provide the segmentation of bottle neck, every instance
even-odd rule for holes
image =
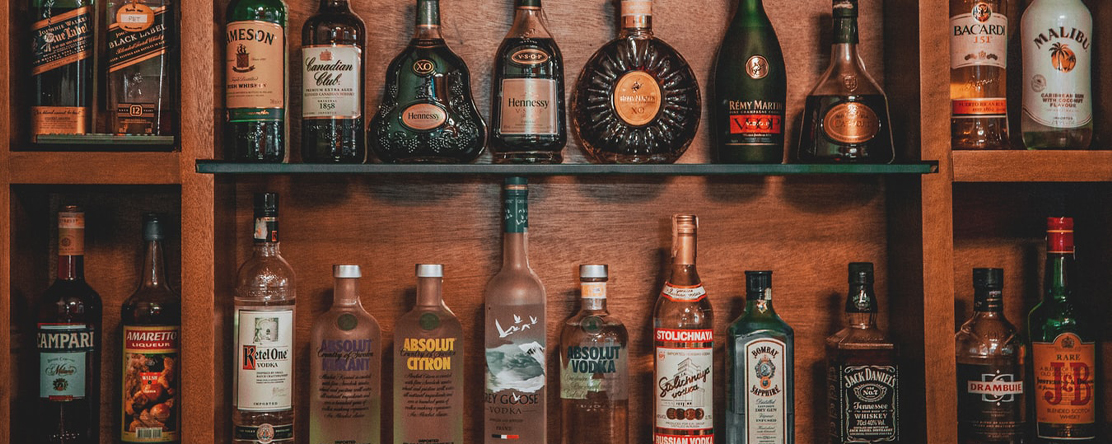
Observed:
[[[341,12],[350,11],[350,6],[348,0],[321,0],[319,6],[319,11],[324,11]]]
[[[846,44],[855,46],[859,43],[858,32],[857,17],[835,17],[833,21],[833,45]]]
[[[1074,261],[1073,254],[1055,253],[1048,253],[1045,269],[1045,282],[1046,298],[1056,300],[1063,301],[1067,300],[1070,294],[1069,281],[1069,275]]]
[[[697,242],[695,233],[677,233],[674,241],[671,274],[668,282],[674,285],[697,285],[701,283],[696,267],[696,248]]]
[[[358,279],[352,278],[334,278],[334,295],[333,306],[350,307],[357,306],[361,306],[358,289]]]
[[[84,280],[84,255],[58,255],[57,277],[59,280],[76,281]]]
[[[847,298],[846,309],[847,319],[850,326],[857,328],[875,328],[876,324],[877,303],[874,289],[872,284],[851,283]]]
[[[763,6],[762,0],[739,0],[737,9],[732,20],[732,25],[751,26],[757,26],[766,25],[768,21]]]
[[[144,262],[141,287],[146,288],[163,288],[167,287],[165,271],[164,252],[161,241],[154,240],[147,242],[146,255]]]
[[[442,296],[442,278],[436,277],[419,277],[417,285],[417,292],[416,305],[426,307],[443,305]]]
[[[766,289],[765,291],[759,292],[747,292],[746,297],[746,314],[775,314],[771,296],[771,289]]]
[[[513,24],[508,32],[508,37],[540,39],[552,38],[547,29],[547,24],[542,11],[539,1],[527,0],[519,0],[515,12]]]
[[[275,257],[280,256],[279,242],[258,242],[254,244],[254,255],[257,257]]]
[[[529,268],[527,249],[528,242],[527,233],[523,232],[514,233],[508,232],[503,235],[503,269],[525,269]]]
[[[417,5],[417,10],[416,25],[414,39],[428,40],[433,39],[442,39],[442,35],[440,29],[440,23],[439,0],[418,0]]]
[[[620,5],[620,13],[622,29],[620,33],[620,39],[631,36],[644,37],[652,37],[652,4],[651,0],[621,0]]]
[[[581,311],[590,312],[607,312],[607,305],[606,301],[607,291],[607,283],[604,281],[581,281]]]
[[[998,289],[976,288],[974,296],[974,310],[975,314],[992,315],[1003,313],[1003,304],[1002,291]]]

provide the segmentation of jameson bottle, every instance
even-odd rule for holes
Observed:
[[[1044,291],[1041,301],[1032,309],[1028,317],[1028,332],[1030,336],[1033,368],[1032,377],[1034,381],[1031,395],[1034,400],[1035,444],[1058,444],[1082,442],[1097,443],[1097,381],[1100,374],[1096,368],[1097,326],[1083,316],[1083,309],[1076,305],[1070,282],[1070,276],[1074,263],[1073,218],[1052,217],[1048,219]]]
[[[257,193],[254,197],[254,255],[242,265],[237,274],[234,307],[234,339],[232,379],[233,385],[232,402],[233,443],[240,444],[293,443],[294,437],[293,388],[295,355],[294,344],[295,275],[289,263],[280,255],[278,233],[278,195],[274,193]]]
[[[1007,92],[1006,83],[1008,24],[1008,0],[950,0],[950,65],[951,129],[953,149],[1009,149],[1009,132],[1007,116]]]
[[[784,120],[786,93],[786,68],[777,36],[760,0],[739,0],[737,9],[718,52],[713,78],[714,161],[721,163],[781,163],[784,156]]]
[[[95,9],[92,0],[31,0],[34,22],[30,24],[32,48],[31,57],[31,81],[34,92],[31,111],[31,132],[33,140],[39,135],[58,134],[84,134],[90,132],[94,52],[93,42],[95,31],[94,19]]]
[[[448,47],[441,33],[439,0],[417,0],[416,31],[409,44],[387,67],[384,96],[378,110],[367,129],[367,143],[382,161],[390,163],[462,163],[472,161],[480,155],[486,143],[486,126],[476,107],[471,90],[470,73],[463,59]]]
[[[1093,100],[1091,84],[1093,41],[1092,16],[1088,8],[1079,0],[1036,0],[1029,4],[1022,17],[1021,26],[1021,42],[1023,62],[1023,109],[1021,127],[1024,143],[1028,149],[1085,149],[1089,147],[1093,131]]]
[[[726,444],[794,444],[794,331],[776,314],[772,304],[772,271],[746,271],[746,305],[744,314],[733,322],[727,330],[726,363],[727,382]]]
[[[85,215],[77,206],[65,206],[58,212],[58,255],[57,278],[35,303],[38,364],[38,398],[33,429],[36,443],[93,444],[99,442],[99,410],[102,303],[99,295],[84,281],[84,247]]]
[[[957,410],[959,444],[1021,444],[1027,442],[1025,438],[1025,347],[1015,327],[1003,316],[1003,270],[998,268],[975,268],[973,272],[974,296],[974,314],[956,334],[958,412]]]
[[[121,390],[122,419],[119,440],[124,443],[177,443],[181,441],[181,403],[180,378],[182,367],[180,351],[181,337],[181,297],[168,286],[164,257],[162,216],[155,214],[145,214],[142,237],[145,244],[145,256],[139,288],[121,306],[123,372]]]
[[[365,311],[360,301],[358,282],[362,275],[359,265],[333,265],[334,283],[332,308],[315,319],[310,338],[310,350],[315,352],[310,358],[310,399],[309,442],[315,444],[379,444],[381,434],[381,404],[382,348],[381,330],[377,321]]]
[[[713,351],[714,341],[712,308],[696,269],[697,216],[688,214],[677,214],[672,217],[673,239],[671,272],[655,304],[653,315],[654,340],[653,399],[654,442],[658,444],[714,444],[714,418]]]
[[[887,99],[879,84],[869,75],[858,52],[858,0],[833,0],[833,43],[831,53],[831,64],[807,98],[797,156],[797,160],[804,163],[866,163],[883,164],[890,163],[895,159]]]
[[[302,29],[302,57],[301,61],[302,87],[301,158],[305,163],[363,163],[366,158],[364,139],[364,68],[363,64],[366,30],[363,20],[352,11],[347,0],[321,0],[317,13],[308,19]]]
[[[527,255],[528,214],[527,207],[527,181],[519,176],[505,179],[503,209],[503,267],[488,283],[484,292],[485,356],[484,443],[491,444],[510,442],[524,444],[545,444],[547,435],[547,384],[545,371],[546,333],[546,297],[544,286],[529,266]]]
[[[580,311],[564,322],[560,343],[560,383],[563,444],[626,444],[628,440],[628,334],[623,324],[615,317],[610,315],[606,305],[608,272],[606,265],[580,265],[581,293]]]
[[[541,0],[517,0],[513,25],[496,53],[496,63],[492,85],[491,149],[495,163],[560,163],[567,136],[565,119],[563,59],[559,49],[547,29],[547,20],[541,8]]]
[[[178,22],[175,12],[176,2],[169,0],[110,0],[108,4],[107,51],[107,93],[109,121],[109,131],[118,134],[149,135],[174,135],[174,115],[177,102],[174,98],[174,79],[180,71],[176,65],[178,44],[179,33],[177,27]]]
[[[232,161],[281,163],[286,157],[287,132],[286,109],[287,81],[287,57],[286,38],[287,8],[283,0],[231,0],[226,10],[225,55],[225,96],[226,118],[224,125],[224,144]]]
[[[878,305],[874,289],[874,272],[872,263],[850,263],[849,268],[849,288],[846,305],[847,327],[826,339],[826,347],[828,374],[828,401],[831,444],[884,443],[900,443],[899,386],[899,374],[897,362],[897,347],[876,324]]]
[[[417,295],[415,308],[402,316],[395,325],[394,354],[393,444],[462,444],[464,440],[463,418],[464,408],[464,347],[462,327],[454,313],[447,307],[442,298],[443,266],[438,264],[417,264],[416,269],[417,281]]]

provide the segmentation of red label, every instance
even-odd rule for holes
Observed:
[[[707,343],[713,342],[713,330],[687,330],[665,329],[656,329],[655,334],[656,341],[661,342]]]
[[[758,114],[753,114],[749,115],[733,115],[729,116],[730,122],[730,134],[780,134],[782,131],[782,117],[778,115]]]
[[[125,348],[133,352],[142,351],[167,350],[177,351],[180,347],[179,334],[177,328],[171,327],[166,328],[138,329],[135,327],[130,327],[125,332]]]
[[[245,345],[243,348],[243,370],[255,370],[256,366],[256,346]]]
[[[1007,112],[1007,103],[1005,98],[985,98],[983,99],[960,99],[952,100],[952,116],[957,117],[1005,117]]]
[[[714,438],[713,434],[707,435],[700,435],[690,436],[676,435],[654,434],[654,444],[714,444]]]

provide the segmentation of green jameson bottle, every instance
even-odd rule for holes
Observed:
[[[286,104],[287,66],[286,34],[287,10],[284,0],[231,0],[226,11],[225,94],[226,119],[224,127],[224,142],[231,160],[242,162],[282,162],[286,155]]]

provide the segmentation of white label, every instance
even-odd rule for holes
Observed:
[[[86,398],[86,365],[89,354],[93,353],[95,346],[95,335],[91,326],[84,324],[38,324],[37,349],[39,356],[39,388],[40,398],[55,401],[69,401]]]
[[[1033,120],[1042,125],[1055,128],[1076,128],[1089,124],[1092,118],[1091,76],[1092,24],[1087,12],[1076,11],[1042,15],[1024,16],[1021,32],[1023,63],[1023,112]],[[1083,12],[1084,18],[1079,17]]]
[[[260,311],[245,309],[241,309],[237,311],[238,329],[236,333],[236,367],[237,389],[235,393],[237,397],[236,404],[240,410],[253,411],[277,411],[290,409],[292,405],[292,397],[294,313],[292,309]]]
[[[677,330],[658,329],[654,334],[656,341],[654,375],[655,427],[654,442],[696,443],[707,437],[713,443],[713,330],[693,330],[694,334],[688,335],[677,334]],[[660,342],[680,342],[682,348],[661,347]],[[662,341],[662,338],[676,338],[682,341]]]
[[[361,117],[362,111],[360,103],[362,85],[358,82],[362,64],[362,52],[359,47],[349,46],[310,46],[302,48],[302,83],[303,119],[353,119]]]
[[[744,344],[745,364],[744,368],[735,370],[743,372],[746,391],[745,401],[747,444],[782,444],[788,442],[786,438],[787,412],[785,387],[785,344],[779,340],[763,337]]]
[[[558,135],[556,92],[557,88],[555,80],[549,79],[531,79],[503,79],[502,84],[502,95],[500,130],[502,134],[529,135]]]
[[[706,291],[702,285],[690,286],[678,286],[666,283],[662,291],[662,295],[674,301],[684,301],[686,302],[697,301],[705,297]]]
[[[1007,18],[1002,11],[993,11],[990,5],[982,2],[974,5],[972,12],[952,16],[950,21],[951,31],[951,70],[969,66],[992,66],[1006,69],[1007,41]]]

